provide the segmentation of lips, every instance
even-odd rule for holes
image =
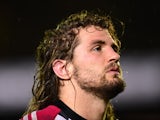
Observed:
[[[107,72],[111,72],[120,73],[120,70],[118,66],[116,65],[117,66],[110,67],[107,71]]]

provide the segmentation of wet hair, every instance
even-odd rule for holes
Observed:
[[[112,20],[110,16],[105,14],[101,15],[97,12],[97,13],[93,11],[91,12],[84,10],[81,11],[77,13],[73,14],[72,14],[68,17],[60,22],[55,29],[51,29],[46,31],[43,39],[37,48],[36,55],[36,71],[34,79],[34,83],[32,89],[33,96],[25,113],[23,114],[31,113],[32,111],[42,109],[49,105],[53,104],[55,101],[59,99],[59,93],[60,79],[54,72],[52,68],[52,62],[57,59],[61,59],[65,60],[70,61],[73,59],[73,53],[74,49],[78,44],[78,37],[77,39],[78,32],[81,28],[85,28],[92,25],[103,29],[107,29],[120,48],[120,42],[118,39]],[[111,105],[110,103],[108,106],[107,112],[107,116],[109,120],[114,120],[110,118],[114,118],[113,111]]]

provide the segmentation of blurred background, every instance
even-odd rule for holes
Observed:
[[[124,75],[127,85],[125,91],[112,100],[117,115],[120,120],[160,120],[160,113],[159,109],[160,99],[160,80],[159,76],[160,60],[160,46],[159,48],[160,34],[160,8],[157,0],[148,1],[132,0],[100,0],[96,1],[90,0],[58,0],[34,1],[29,0],[27,1],[19,0],[9,1],[5,0],[0,2],[0,120],[18,120],[24,111],[31,97],[31,89],[33,82],[33,78],[35,70],[35,50],[40,41],[43,37],[45,30],[54,28],[62,19],[70,14],[78,11],[84,9],[90,10],[99,8],[111,14],[111,15],[125,23],[125,32],[122,38],[122,48],[121,63]]]

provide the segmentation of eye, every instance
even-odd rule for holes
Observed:
[[[120,52],[120,50],[118,46],[114,44],[115,45],[112,45],[113,50],[118,53]]]
[[[102,49],[103,48],[99,45],[98,45],[92,49],[95,51],[101,51]]]

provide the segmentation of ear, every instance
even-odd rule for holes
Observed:
[[[56,75],[60,78],[64,80],[66,80],[70,79],[70,75],[69,75],[67,70],[66,67],[67,65],[65,60],[58,59],[56,60],[52,63],[52,68]]]

